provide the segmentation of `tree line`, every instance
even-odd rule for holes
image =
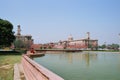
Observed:
[[[11,24],[12,23],[6,20],[0,19],[0,48],[7,47],[11,46],[11,42],[12,44],[15,39],[14,33],[16,32],[12,31],[13,29],[13,25]]]
[[[109,44],[105,45],[107,44],[103,44],[100,46],[98,46],[99,48],[104,49],[115,50],[119,50],[119,44],[117,44],[111,43],[113,44]]]

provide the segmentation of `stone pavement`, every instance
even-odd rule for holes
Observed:
[[[14,66],[14,80],[26,80],[24,75],[23,68],[21,64],[22,63],[16,63]]]

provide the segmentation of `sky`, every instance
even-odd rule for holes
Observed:
[[[109,44],[116,43],[114,44],[119,44],[120,42],[120,36],[118,35],[120,32],[120,0],[0,0],[0,18],[10,21],[13,25],[14,27],[13,32],[14,30],[16,35],[17,31],[17,25],[20,25],[21,27],[21,34],[24,35],[31,34],[33,39],[34,39],[34,43],[42,43],[57,42],[61,40],[67,40],[68,36],[71,35],[72,35],[75,40],[83,38],[87,37],[86,36],[86,32],[90,32],[90,35],[91,39],[98,39],[98,43],[101,44],[105,44],[103,43]]]

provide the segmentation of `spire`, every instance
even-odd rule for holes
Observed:
[[[21,35],[20,31],[21,33],[20,25],[16,26],[18,27],[17,31],[17,35]]]
[[[85,33],[87,34],[87,39],[90,39],[90,32]]]

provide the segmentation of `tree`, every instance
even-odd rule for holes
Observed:
[[[6,20],[0,19],[0,47],[10,47],[11,46],[11,42],[12,44],[15,39],[14,32],[11,30],[13,30],[13,26],[10,22]]]
[[[113,43],[114,44],[110,44],[106,47],[108,47],[108,49],[112,49],[117,50],[119,49],[119,44],[115,44]]]
[[[30,49],[31,43],[31,41],[24,41],[20,39],[16,40],[15,39],[14,44],[16,49],[26,49],[26,50]]]
[[[25,46],[22,40],[16,40],[14,43],[14,44],[17,49],[24,48]]]
[[[106,48],[106,45],[104,44],[98,47],[104,49]]]

